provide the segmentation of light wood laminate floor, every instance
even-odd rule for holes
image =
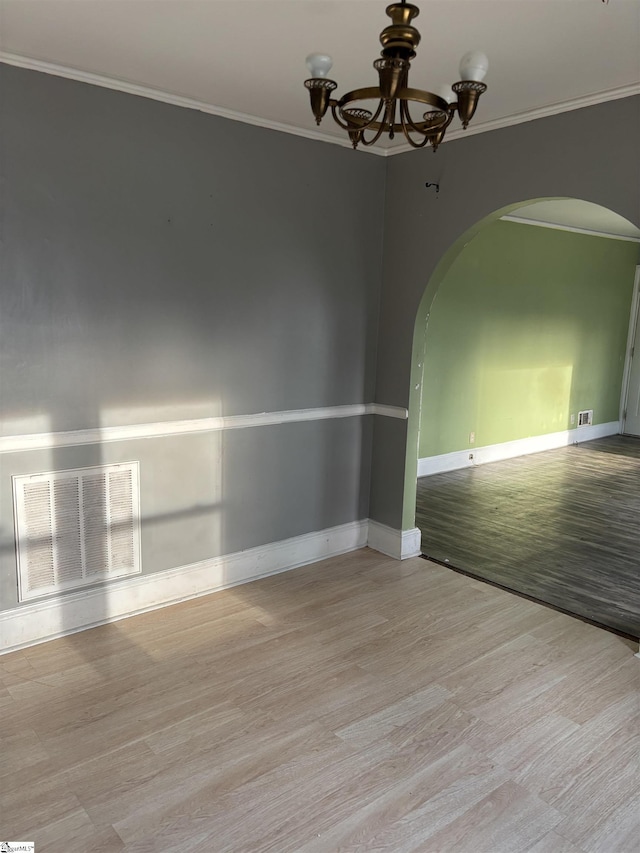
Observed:
[[[419,558],[400,563],[366,549],[351,554],[0,657],[2,750],[1,837],[35,841],[36,853],[196,853],[226,853],[367,851],[455,853],[635,853],[640,838],[638,740],[640,665],[630,641]]]
[[[422,531],[422,551],[429,557],[636,638],[640,637],[640,439],[620,435],[563,448],[418,479],[416,524]]]

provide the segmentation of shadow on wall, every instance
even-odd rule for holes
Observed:
[[[135,568],[147,575],[205,560],[222,552],[221,432],[182,436],[163,436],[132,441],[113,441],[46,447],[52,436],[65,432],[66,423],[40,417],[32,422],[39,433],[25,432],[25,418],[17,418],[7,427],[18,437],[40,437],[39,450],[1,454],[4,520],[12,518],[11,474],[28,484],[30,475],[75,473],[51,481],[41,477],[40,504],[31,502],[34,509],[24,515],[23,530],[27,546],[23,562],[29,569],[23,576],[23,605],[43,606],[42,618],[49,635],[63,635],[91,625],[101,624],[137,608],[135,587],[120,587],[118,579],[136,578]],[[17,599],[17,550],[13,527],[3,522],[0,544],[4,610],[22,606]],[[118,493],[115,479],[106,474],[104,466],[120,466],[139,461],[140,487]],[[75,633],[64,644],[82,657],[85,649],[94,666],[101,666],[100,652],[93,642]],[[80,423],[103,423],[112,426],[117,413],[88,408],[88,401],[81,412]],[[50,601],[72,602],[72,607],[46,607]],[[107,636],[126,636],[126,629],[114,628]],[[104,647],[104,655],[110,656],[111,638]],[[133,423],[145,413],[130,412]],[[90,431],[99,436],[101,428]]]

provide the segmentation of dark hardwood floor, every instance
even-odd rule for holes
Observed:
[[[629,636],[640,638],[640,439],[623,436],[616,436],[564,448],[418,479],[417,498],[417,526],[422,530],[422,552],[431,558]]]

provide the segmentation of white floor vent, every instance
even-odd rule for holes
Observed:
[[[139,463],[128,463],[13,477],[14,510],[17,550],[19,600],[28,600],[114,578],[141,572],[140,544]]]
[[[586,410],[578,412],[578,426],[592,425],[593,421],[593,410]]]

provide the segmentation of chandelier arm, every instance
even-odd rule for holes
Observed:
[[[401,122],[403,133],[408,139],[406,130],[407,124],[414,132],[422,134],[425,132],[416,125],[412,119],[409,111],[408,102],[402,99],[400,103]]]
[[[356,101],[367,100],[379,100],[382,96],[379,86],[372,86],[370,87],[364,87],[345,93],[337,102],[338,107],[342,109],[344,107],[351,104]]]
[[[393,139],[395,132],[395,123],[397,107],[397,98],[387,102],[385,112],[383,119],[383,124],[385,125],[385,129],[389,134],[389,138]]]
[[[430,137],[426,131],[421,129],[415,125],[411,119],[408,108],[408,106],[404,100],[401,104],[401,120],[402,131],[405,138],[410,145],[415,148],[424,148],[430,141]],[[422,136],[422,142],[416,142],[412,137],[409,128],[410,128]]]
[[[376,111],[372,117],[361,129],[363,131],[373,126],[377,120],[382,110],[384,105],[384,100],[380,99]]]
[[[444,136],[444,131],[450,122],[452,117],[447,113],[443,122],[439,124],[435,124],[425,121],[416,123],[411,116],[409,110],[408,102],[403,100],[401,103],[401,128],[406,139],[414,144],[408,136],[408,127],[414,132],[422,136],[426,136],[430,139],[441,130]],[[414,147],[423,147],[422,142]]]
[[[444,99],[430,92],[408,87],[403,87],[398,90],[395,100],[404,101],[414,101],[448,114],[450,106]],[[380,87],[364,87],[346,93],[336,102],[339,110],[351,105],[355,102],[365,100],[379,100],[381,96]],[[376,117],[372,118],[369,125],[375,121],[380,111],[376,111]]]
[[[370,146],[376,143],[384,132],[388,130],[388,126],[384,122],[380,122],[379,127],[376,132],[374,136],[368,141],[364,138],[364,133],[361,137],[361,141],[364,146]]]
[[[428,135],[424,135],[422,141],[418,143],[413,140],[407,127],[403,125],[403,133],[408,143],[414,148],[422,148],[426,146],[430,141],[430,137]]]
[[[443,112],[448,112],[450,106],[447,101],[439,96],[424,90],[417,89],[410,87],[404,87],[399,90],[397,95],[398,99],[406,101],[414,101],[434,108]]]

